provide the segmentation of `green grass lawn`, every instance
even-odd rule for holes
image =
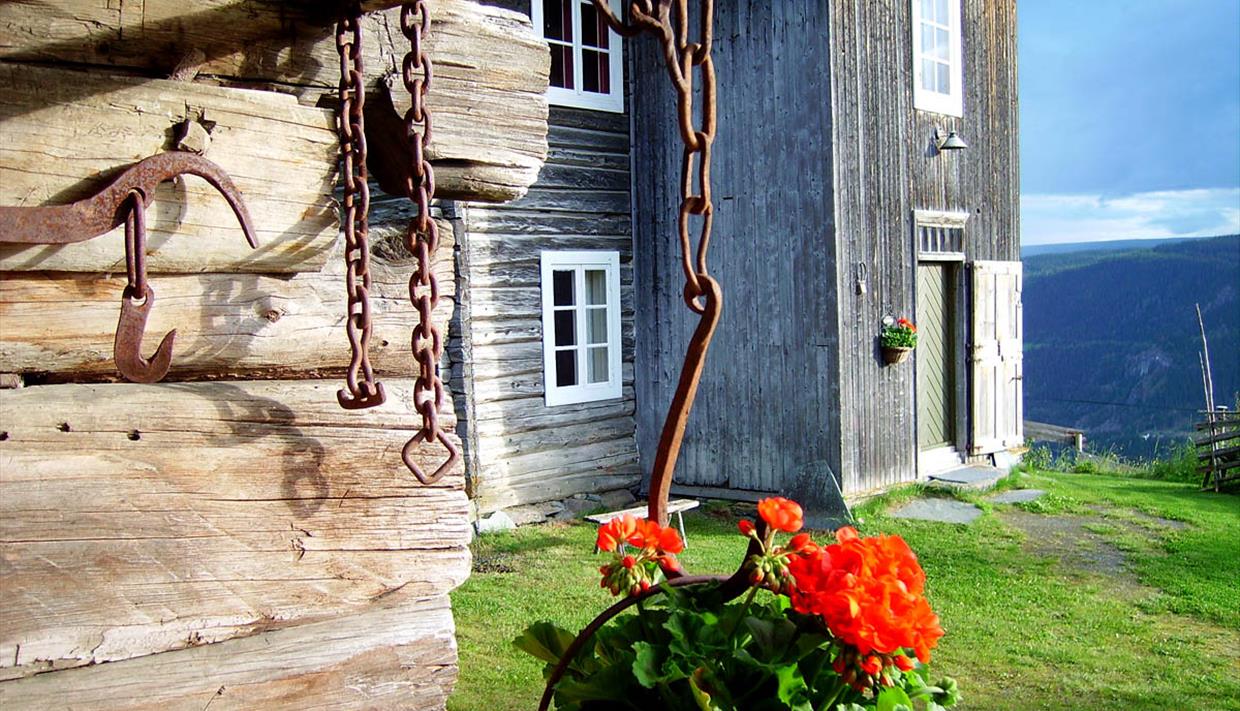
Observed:
[[[1199,493],[1191,485],[1093,474],[1040,473],[1017,475],[1004,484],[1048,490],[1048,496],[1021,508],[982,504],[986,514],[968,527],[891,519],[884,513],[893,503],[918,492],[907,489],[856,510],[862,533],[898,533],[917,551],[929,578],[929,596],[948,633],[934,654],[933,670],[959,679],[966,709],[1240,709],[1240,496]],[[475,573],[454,595],[462,674],[448,708],[454,711],[532,709],[542,691],[541,664],[512,648],[511,640],[532,622],[549,618],[570,629],[581,628],[611,600],[598,586],[597,568],[605,557],[592,555],[594,526],[575,524],[532,527],[481,539],[474,543]],[[737,511],[720,504],[686,516],[689,546],[681,558],[690,573],[729,572],[738,564],[744,545],[735,528]]]

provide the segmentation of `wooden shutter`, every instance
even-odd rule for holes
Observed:
[[[986,454],[1021,445],[1023,441],[1023,381],[1022,262],[978,261],[973,264],[971,374],[972,407],[971,412],[971,454]]]

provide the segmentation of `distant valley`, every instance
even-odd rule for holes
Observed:
[[[1126,457],[1147,459],[1184,440],[1205,403],[1198,354],[1201,343],[1193,304],[1200,302],[1209,340],[1216,402],[1234,407],[1240,390],[1240,236],[1147,242],[1097,243],[1090,245],[1056,245],[1048,249],[1026,248],[1024,257],[1025,399],[1026,419],[1084,428],[1093,449],[1114,451]]]

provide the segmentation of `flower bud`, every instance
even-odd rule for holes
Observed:
[[[634,566],[636,562],[634,557],[631,555],[627,555],[622,558],[621,562],[624,568],[631,570]]]
[[[738,528],[741,534],[747,536],[753,535],[756,529],[753,522],[747,519],[743,519],[738,522]]]

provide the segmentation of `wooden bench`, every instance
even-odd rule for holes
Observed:
[[[670,517],[673,513],[677,517],[682,540],[687,548],[687,538],[683,521],[683,512],[700,507],[700,502],[693,499],[675,499],[668,502],[667,511]],[[622,510],[586,516],[586,519],[601,525],[627,514],[642,518],[646,516],[648,512],[647,506],[640,506]],[[598,552],[597,546],[594,552]]]

